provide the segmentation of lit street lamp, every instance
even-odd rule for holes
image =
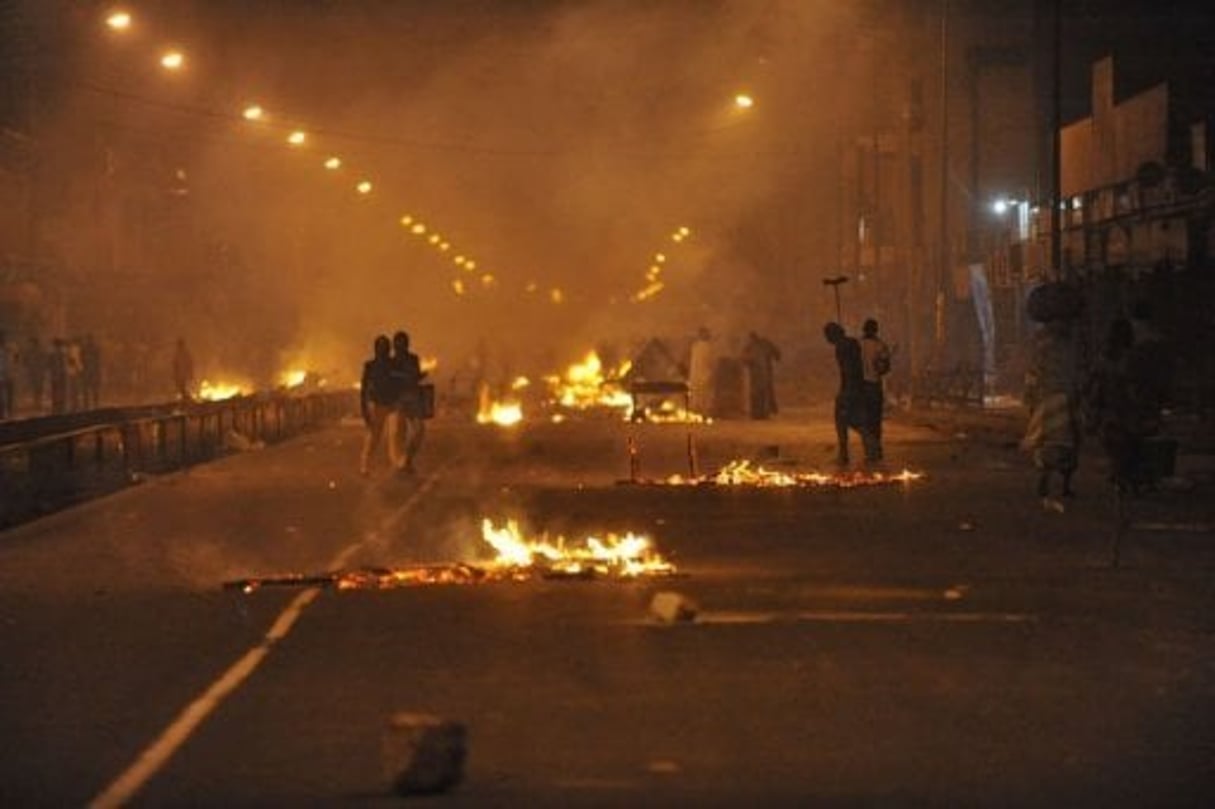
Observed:
[[[167,70],[173,71],[177,71],[183,68],[184,64],[184,54],[176,49],[163,54],[160,60],[160,64]]]
[[[111,30],[120,31],[128,30],[131,26],[132,22],[132,17],[127,11],[115,11],[106,18],[106,24]]]

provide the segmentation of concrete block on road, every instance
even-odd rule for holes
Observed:
[[[395,714],[390,718],[384,733],[382,750],[384,770],[395,792],[402,796],[443,793],[455,787],[462,779],[464,762],[467,754],[465,726],[461,723],[428,714],[402,712]]]
[[[669,624],[695,621],[699,609],[695,602],[679,593],[671,591],[663,591],[656,594],[651,601],[650,608],[650,614],[660,622]]]

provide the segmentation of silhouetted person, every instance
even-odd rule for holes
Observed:
[[[360,411],[367,429],[360,457],[360,474],[367,476],[370,472],[372,458],[387,427],[389,432],[387,444],[390,463],[394,469],[399,469],[401,464],[394,434],[400,397],[400,390],[395,377],[389,337],[380,334],[373,342],[373,357],[364,363],[360,384]]]
[[[68,392],[67,347],[64,338],[54,338],[48,364],[48,373],[50,384],[51,414],[62,414],[67,412],[68,400]]]
[[[425,419],[429,416],[423,396],[422,381],[426,374],[421,370],[419,357],[410,351],[410,337],[405,331],[399,331],[394,334],[392,342],[392,361],[393,373],[399,393],[398,406],[399,411],[396,434],[390,433],[390,438],[400,449],[400,463],[397,468],[407,473],[414,473],[415,461],[425,434]]]
[[[863,387],[863,371],[860,345],[856,339],[847,336],[842,326],[834,321],[824,325],[824,335],[827,341],[834,346],[836,360],[840,378],[840,385],[835,399],[834,416],[837,438],[837,461],[841,466],[849,463],[850,458],[848,445],[850,428],[860,433],[867,460],[877,460],[877,452],[869,425],[871,420],[867,412]]]
[[[866,410],[869,417],[869,428],[873,436],[876,459],[883,458],[882,431],[884,412],[884,376],[891,370],[891,350],[883,340],[878,336],[879,326],[875,319],[871,318],[863,323],[863,335],[860,341],[863,375],[863,388]]]
[[[102,375],[100,347],[91,334],[86,334],[81,344],[81,357],[82,363],[81,380],[83,395],[83,403],[86,408],[99,408]]]
[[[747,368],[749,380],[750,404],[750,415],[752,419],[767,419],[778,411],[775,393],[774,374],[774,364],[781,359],[781,352],[773,342],[751,330],[743,351],[742,358]]]
[[[16,369],[16,356],[8,344],[6,334],[0,330],[0,420],[12,418],[14,414],[15,385]]]
[[[24,367],[27,383],[29,387],[31,403],[36,413],[42,413],[48,367],[48,356],[37,336],[30,336],[22,355],[22,362]]]
[[[1117,486],[1134,489],[1151,482],[1153,475],[1147,467],[1146,441],[1161,432],[1164,397],[1156,367],[1156,345],[1136,344],[1136,333],[1130,319],[1120,318],[1112,322],[1104,346],[1085,385],[1085,400],[1090,431],[1097,435],[1110,463],[1112,477]]]
[[[706,416],[712,415],[714,401],[713,396],[713,371],[716,359],[710,331],[705,327],[700,327],[689,351],[688,372],[689,400],[692,412]]]
[[[77,412],[84,409],[85,402],[83,378],[84,363],[81,344],[78,338],[65,339],[65,358],[67,399],[69,411]]]
[[[187,402],[193,399],[195,372],[193,358],[183,338],[178,337],[176,344],[172,364],[173,379],[176,395],[179,401]]]

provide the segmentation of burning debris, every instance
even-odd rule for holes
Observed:
[[[906,469],[894,473],[879,471],[861,470],[826,473],[816,471],[798,472],[772,469],[748,460],[734,460],[721,467],[716,473],[700,475],[672,475],[664,479],[654,480],[643,480],[635,477],[629,482],[649,485],[757,487],[764,488],[789,487],[814,488],[852,488],[877,485],[906,484],[923,478],[924,474]]]
[[[508,520],[499,527],[489,518],[482,521],[482,538],[497,555],[489,562],[416,565],[397,568],[366,567],[311,575],[292,574],[280,576],[243,579],[225,582],[224,589],[250,593],[266,587],[330,587],[338,590],[383,589],[423,585],[460,584],[541,579],[630,579],[675,575],[675,566],[656,551],[647,537],[631,533],[587,537],[579,543],[570,543],[563,535],[551,539],[546,535],[531,539],[525,537],[516,520]]]
[[[581,362],[570,365],[564,375],[552,375],[545,378],[554,402],[562,407],[573,410],[588,410],[592,408],[602,408],[620,410],[627,413],[632,407],[632,397],[624,388],[622,380],[632,365],[627,359],[616,367],[606,369],[597,353],[592,349]]]

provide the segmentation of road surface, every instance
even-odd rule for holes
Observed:
[[[887,427],[888,466],[923,471],[926,478],[906,485],[818,490],[627,485],[630,436],[645,479],[688,471],[688,428],[587,418],[504,430],[448,418],[433,421],[416,477],[356,476],[360,426],[350,423],[190,469],[0,534],[0,712],[6,743],[0,762],[0,803],[7,805],[344,805],[393,801],[380,756],[385,722],[400,710],[432,713],[467,725],[469,754],[463,784],[435,802],[456,805],[1198,805],[1215,785],[1215,560],[1209,483],[1136,502],[1117,568],[1112,565],[1113,509],[1100,469],[1086,460],[1077,498],[1063,514],[1039,507],[1025,458],[1004,439],[895,421]],[[643,531],[679,568],[678,578],[624,582],[544,580],[366,590],[267,587],[248,594],[222,588],[236,579],[359,567],[484,560],[479,520],[509,517],[571,538],[602,531]],[[724,422],[692,428],[698,465],[705,471],[735,458],[765,456],[782,469],[829,468],[833,439],[826,409],[817,407],[763,423]],[[650,599],[659,591],[675,591],[699,605],[697,621],[664,626],[649,615]]]

